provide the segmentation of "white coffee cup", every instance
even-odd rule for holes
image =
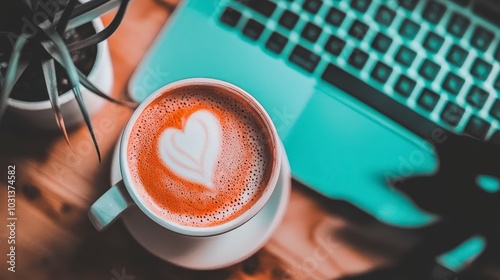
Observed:
[[[123,179],[113,186],[92,205],[89,211],[89,217],[92,223],[99,231],[103,230],[120,217],[123,212],[134,204],[144,213],[146,217],[164,228],[177,233],[189,236],[212,236],[221,234],[235,229],[248,221],[257,214],[268,201],[276,186],[281,168],[282,150],[279,138],[271,119],[262,106],[250,95],[242,89],[229,83],[218,80],[202,78],[192,78],[178,81],[162,87],[146,99],[136,110],[132,115],[123,132],[120,143],[119,152],[119,159],[120,171]],[[203,227],[183,225],[161,217],[151,210],[139,193],[133,181],[127,158],[127,149],[132,128],[145,108],[161,96],[176,89],[198,85],[215,87],[234,94],[249,105],[256,112],[263,122],[265,127],[262,127],[270,137],[269,141],[271,149],[272,159],[270,166],[271,174],[262,195],[246,211],[234,218],[221,224]]]

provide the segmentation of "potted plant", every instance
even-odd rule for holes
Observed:
[[[41,128],[48,129],[59,128],[69,145],[67,129],[85,121],[91,136],[100,162],[101,156],[89,116],[100,108],[105,100],[128,106],[134,106],[128,102],[116,100],[104,93],[110,91],[112,84],[112,69],[109,54],[105,40],[114,33],[123,18],[129,0],[91,0],[83,2],[76,0],[0,0],[0,119],[7,110],[17,119],[21,119]],[[119,5],[117,13],[109,25],[105,28],[98,17]]]

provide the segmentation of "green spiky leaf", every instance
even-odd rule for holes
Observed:
[[[62,36],[66,30],[68,24],[75,7],[78,2],[78,0],[69,0],[69,1],[63,12],[60,17],[55,23],[57,27],[56,28],[60,35]]]
[[[80,4],[76,6],[69,23],[67,28],[75,28],[84,24],[90,22],[95,19],[115,8],[120,4],[121,0],[92,0],[85,3]]]
[[[114,103],[132,108],[136,108],[137,104],[133,102],[123,101],[115,99],[112,97],[104,93],[99,89],[89,80],[87,76],[77,69],[80,84],[96,95],[109,101]],[[60,54],[56,52],[52,52],[50,53],[49,53],[54,60],[64,67],[64,63]],[[51,49],[49,44],[44,44],[44,46],[47,51]]]
[[[42,63],[42,68],[44,76],[45,82],[49,97],[49,100],[52,106],[55,116],[57,124],[64,136],[67,143],[71,146],[67,132],[60,106],[57,84],[56,68],[55,66],[54,59],[50,58],[51,59],[42,60],[41,65]]]
[[[83,99],[82,95],[80,91],[80,87],[77,87],[73,89],[74,94],[85,121],[89,132],[91,136],[98,157],[99,163],[102,160],[100,151],[94,131],[92,125],[88,112]]]
[[[76,67],[73,62],[70,54],[65,44],[63,39],[56,31],[47,20],[39,24],[40,29],[47,36],[50,41],[41,41],[41,43],[44,47],[48,45],[48,48],[45,48],[49,54],[58,53],[61,59],[65,69],[67,72],[70,83],[73,88],[77,87],[79,84],[79,79]]]
[[[109,101],[119,105],[126,106],[130,108],[136,108],[137,104],[133,102],[118,100],[104,93],[99,89],[89,80],[87,76],[77,69],[80,84],[96,95]],[[44,43],[43,45],[45,49],[51,56],[57,62],[64,67],[64,63],[62,57],[59,53],[50,50],[52,49],[49,43]]]
[[[101,154],[97,142],[90,118],[82,96],[79,85],[80,83],[77,69],[72,60],[69,52],[61,36],[57,32],[54,27],[49,24],[47,20],[39,24],[40,29],[46,34],[50,41],[43,41],[41,42],[45,49],[52,55],[57,54],[61,59],[62,64],[68,76],[74,95],[82,114],[92,139],[100,162],[101,162]]]
[[[100,32],[81,41],[68,45],[68,49],[71,51],[82,49],[89,46],[97,44],[105,40],[111,36],[116,30],[120,24],[123,19],[127,7],[130,0],[122,0],[121,5],[120,3],[119,9],[111,23],[105,28]]]
[[[138,105],[136,103],[118,100],[111,97],[111,96],[107,95],[97,88],[82,72],[78,71],[79,76],[81,84],[90,91],[98,96],[107,100],[113,103],[132,108],[134,108]]]
[[[3,115],[7,106],[8,98],[9,98],[15,84],[19,78],[26,69],[29,63],[21,60],[21,53],[28,41],[28,36],[23,34],[19,36],[13,48],[6,73],[2,83],[0,98],[0,117]]]

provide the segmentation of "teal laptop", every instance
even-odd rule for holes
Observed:
[[[140,101],[166,83],[190,77],[207,77],[225,80],[245,89],[261,103],[272,118],[288,154],[294,178],[327,197],[349,201],[383,222],[400,227],[420,227],[430,223],[437,218],[419,209],[406,197],[388,186],[388,179],[433,172],[438,165],[431,145],[441,142],[444,132],[463,133],[485,140],[499,141],[500,102],[497,95],[500,89],[499,6],[498,1],[460,0],[448,1],[382,0],[184,0],[177,9],[138,68],[129,85],[131,98]],[[475,240],[459,250],[465,255],[479,251],[482,242]]]

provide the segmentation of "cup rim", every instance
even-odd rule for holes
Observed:
[[[178,233],[191,236],[211,236],[225,233],[242,225],[249,220],[259,212],[267,202],[271,196],[277,184],[281,166],[281,151],[278,134],[270,117],[262,106],[256,99],[243,89],[230,83],[220,80],[208,78],[190,78],[176,81],[168,84],[160,88],[144,100],[135,110],[128,121],[125,127],[121,138],[119,155],[120,159],[120,169],[125,187],[139,209],[155,222],[165,228]],[[131,176],[128,170],[130,170],[127,158],[127,151],[129,143],[129,137],[133,127],[143,110],[159,97],[167,91],[171,91],[177,88],[196,85],[221,87],[238,95],[250,105],[263,121],[271,137],[271,147],[274,160],[273,159],[271,174],[266,187],[261,196],[252,206],[239,216],[229,221],[219,225],[204,227],[187,226],[162,218],[150,209],[140,195],[135,187]]]

